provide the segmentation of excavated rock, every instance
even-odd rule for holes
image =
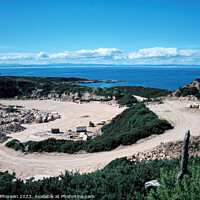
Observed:
[[[42,111],[41,111],[34,109],[30,110],[20,109],[16,109],[15,112],[9,112],[5,109],[11,108],[1,105],[0,106],[0,143],[5,141],[9,138],[5,135],[15,132],[19,132],[25,130],[25,127],[21,126],[21,124],[29,124],[34,122],[39,123],[44,123],[55,120],[60,118],[60,114],[59,116],[58,113],[49,113]]]
[[[133,162],[139,161],[138,162],[155,160],[156,159],[169,159],[180,156],[182,152],[183,141],[177,141],[175,142],[171,142],[163,143],[160,145],[148,151],[142,152],[138,152],[126,158]],[[200,155],[200,136],[191,136],[189,145],[189,149],[188,151],[190,156]]]

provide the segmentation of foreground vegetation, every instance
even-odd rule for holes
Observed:
[[[144,104],[140,103],[127,109],[113,119],[110,124],[103,126],[102,129],[103,134],[91,140],[87,141],[80,141],[58,140],[52,138],[38,142],[34,141],[29,141],[23,144],[17,140],[13,140],[7,143],[6,142],[6,146],[13,149],[18,150],[30,152],[55,152],[74,153],[84,149],[88,153],[104,151],[108,151],[112,150],[116,148],[120,145],[130,145],[135,143],[140,139],[145,138],[153,134],[162,134],[166,130],[173,128],[166,120],[162,120],[158,119],[157,115],[150,111]]]
[[[180,159],[164,160],[156,160],[149,162],[134,163],[124,158],[117,159],[108,164],[104,169],[87,174],[81,174],[78,172],[72,173],[67,171],[58,177],[54,177],[34,182],[28,182],[24,183],[20,178],[13,181],[15,175],[5,174],[0,174],[0,195],[15,195],[19,197],[22,195],[29,195],[25,198],[42,199],[37,197],[37,195],[50,195],[54,197],[59,196],[60,198],[65,195],[75,195],[85,197],[89,195],[95,199],[122,200],[122,199],[149,200],[155,199],[162,200],[193,200],[200,199],[200,184],[199,180],[200,176],[200,157],[193,157],[189,159],[189,174],[184,176],[182,181],[177,182],[176,177],[180,167]],[[151,190],[149,194],[145,190],[144,185],[148,180],[157,179],[161,185],[156,191]],[[80,199],[76,198],[73,199]]]
[[[138,95],[149,98],[154,98],[158,97],[165,96],[171,93],[170,91],[162,89],[150,88],[146,88],[138,86],[126,86],[122,87],[102,88],[92,88],[78,85],[76,84],[82,81],[88,81],[85,79],[73,78],[39,77],[20,77],[0,76],[0,98],[13,98],[17,97],[18,98],[46,98],[50,95],[54,95],[58,98],[62,98],[63,93],[65,96],[68,95],[69,100],[79,100],[83,101],[88,100],[86,101],[97,100],[102,100],[106,101],[114,99],[118,100],[121,105],[125,105],[130,106],[138,101],[132,95]],[[90,99],[85,99],[84,94],[86,93],[92,94]]]

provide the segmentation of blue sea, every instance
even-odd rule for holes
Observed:
[[[191,82],[197,78],[200,78],[200,66],[88,66],[90,67],[84,66],[31,66],[0,66],[0,72],[2,76],[26,76],[49,77],[74,77],[81,78],[102,80],[106,80],[127,81],[126,83],[105,83],[83,84],[90,87],[102,87],[125,86],[139,86],[159,88],[171,90],[175,90]]]

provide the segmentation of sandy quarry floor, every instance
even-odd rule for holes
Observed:
[[[50,132],[52,128],[59,128],[61,133],[62,132],[66,133],[68,129],[74,131],[76,126],[87,126],[88,132],[94,132],[103,126],[88,127],[90,121],[92,121],[95,125],[100,122],[110,120],[118,114],[122,112],[125,108],[119,108],[115,106],[108,105],[105,103],[95,102],[79,104],[67,102],[63,102],[48,100],[42,101],[44,100],[27,100],[23,101],[15,100],[0,100],[0,103],[4,105],[16,105],[26,107],[23,109],[37,109],[41,111],[45,111],[50,113],[53,112],[58,112],[59,115],[61,115],[61,119],[57,119],[57,120],[46,123],[36,124],[37,123],[29,124],[22,125],[27,128],[25,131],[16,133],[8,135],[23,142],[30,140],[34,140],[37,141],[46,139],[53,136],[39,137],[40,133]],[[54,137],[58,139],[67,139],[66,134],[54,134],[53,138]]]
[[[158,145],[162,142],[165,142],[178,140],[182,140],[187,129],[191,130],[191,135],[200,135],[200,109],[189,109],[184,107],[191,102],[177,101],[171,101],[167,100],[162,104],[148,106],[161,118],[166,119],[172,123],[175,129],[164,132],[164,134],[151,137],[136,144],[124,147],[119,147],[118,149],[108,152],[104,152],[89,154],[78,154],[74,155],[62,154],[49,154],[45,153],[41,154],[32,154],[24,155],[7,148],[2,143],[0,146],[0,167],[9,170],[9,172],[16,171],[16,176],[25,179],[28,177],[38,175],[51,175],[53,176],[58,175],[66,170],[73,171],[79,170],[81,172],[91,172],[97,169],[101,169],[102,168],[111,161],[116,158],[128,156],[139,151],[144,151],[152,148]],[[53,111],[57,111],[62,115],[62,119],[46,124],[30,125],[26,131],[11,135],[15,138],[25,141],[30,138],[32,138],[32,133],[37,130],[46,129],[51,125],[59,125],[65,128],[68,120],[73,120],[79,125],[80,121],[84,123],[85,118],[79,118],[83,115],[87,115],[91,116],[96,120],[103,120],[111,118],[123,110],[98,103],[76,105],[70,104],[70,106],[66,103],[50,101],[39,101],[41,102],[33,101],[16,101],[17,105],[23,105],[27,108],[37,108],[41,110]],[[14,104],[14,102],[8,101],[0,101],[3,104]],[[66,110],[68,105],[68,111]],[[69,111],[70,108],[72,112]]]

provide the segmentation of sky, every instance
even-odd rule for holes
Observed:
[[[63,63],[108,64],[134,64],[175,64],[200,65],[200,0],[111,0],[0,0],[0,64],[44,64]]]

